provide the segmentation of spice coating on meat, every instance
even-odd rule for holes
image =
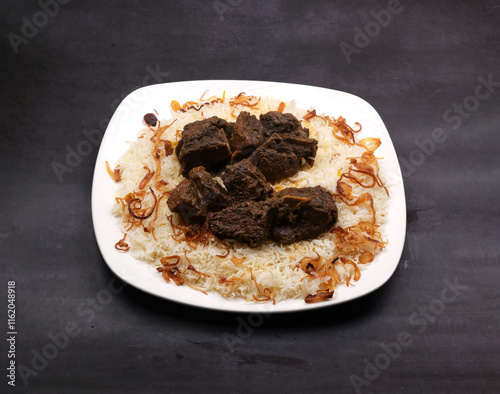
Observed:
[[[230,198],[226,190],[201,166],[190,169],[189,177],[194,183],[201,196],[203,202],[209,212],[215,212],[223,209],[230,204]]]
[[[304,137],[309,137],[309,131],[307,128],[303,128],[300,122],[293,114],[289,113],[282,113],[278,111],[272,111],[260,115],[260,120],[264,128],[264,132],[266,137],[270,137],[272,134],[276,133],[282,136],[285,135],[296,135]]]
[[[263,173],[267,180],[274,182],[293,175],[299,171],[302,163],[302,158],[307,158],[309,161],[315,157],[317,149],[317,141],[313,139],[296,136],[281,137],[277,134],[274,134],[249,157],[249,161],[257,167]]]
[[[334,199],[328,190],[320,186],[315,187],[295,188],[290,188],[284,189],[277,193],[279,204],[274,224],[271,230],[270,235],[273,240],[280,243],[287,244],[302,240],[315,238],[332,227],[336,223],[338,214]]]
[[[246,156],[252,152],[264,142],[263,125],[255,116],[245,111],[241,111],[237,118],[234,130],[230,141],[233,151],[239,151],[241,155]]]
[[[176,154],[181,165],[183,175],[190,178],[183,181],[171,192],[167,202],[170,210],[181,215],[188,225],[197,226],[206,223],[214,235],[220,238],[230,238],[246,243],[251,247],[257,247],[270,240],[286,244],[317,237],[335,224],[337,219],[337,209],[331,193],[323,187],[288,188],[276,193],[270,183],[296,174],[300,169],[304,160],[312,165],[317,152],[317,140],[309,138],[309,130],[302,127],[295,116],[274,111],[261,115],[259,119],[244,110],[239,114],[236,123],[229,123],[217,116],[188,124],[184,128],[182,138],[176,148]],[[207,171],[217,171],[225,166],[221,174],[224,187]],[[229,159],[236,162],[228,165]],[[243,158],[251,152],[250,157]]]
[[[227,122],[227,124],[223,126],[227,139],[230,141],[233,135],[236,125],[236,123],[234,122]]]
[[[231,151],[224,128],[227,127],[227,121],[214,116],[210,118],[188,124],[184,128],[181,139],[178,144],[175,151],[181,165],[182,173],[186,177],[192,168],[199,166],[204,166],[207,170],[219,166],[231,157]]]
[[[194,183],[188,179],[184,179],[171,191],[167,203],[170,210],[181,215],[188,225],[197,225],[203,223],[206,217],[206,210],[200,199],[200,196]]]
[[[297,136],[290,135],[283,138],[286,143],[290,144],[292,150],[298,157],[303,158],[311,165],[314,163],[314,159],[316,155],[317,151],[317,140],[305,137]]]
[[[275,211],[275,199],[268,199],[267,201],[253,202],[244,202],[230,206],[216,213],[210,214],[208,221],[209,227],[213,234],[222,239],[229,238],[246,243],[251,247],[258,247],[268,239],[269,232]]]
[[[251,201],[258,201],[267,199],[272,195],[273,189],[267,181],[261,171],[247,160],[246,159],[226,167],[222,175],[222,179],[234,202]]]

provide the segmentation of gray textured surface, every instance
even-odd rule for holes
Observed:
[[[341,49],[341,42],[353,44],[357,29],[374,28],[372,12],[388,8],[387,1],[277,1],[223,0],[214,4],[230,4],[221,18],[211,1],[138,2],[68,2],[15,52],[7,34],[22,34],[23,16],[30,20],[42,7],[34,2],[2,1],[0,34],[1,192],[1,326],[6,330],[6,281],[15,279],[17,294],[17,363],[32,367],[33,350],[40,352],[50,341],[47,334],[61,332],[70,321],[81,331],[37,375],[29,377],[27,388],[18,372],[15,392],[57,393],[214,392],[355,392],[350,376],[368,379],[360,392],[395,393],[491,393],[500,391],[500,304],[498,246],[500,215],[499,125],[500,83],[482,100],[472,100],[480,76],[500,82],[500,2],[496,1],[401,1],[401,11],[347,63]],[[51,166],[54,161],[64,163],[68,146],[74,149],[85,138],[81,131],[94,129],[107,122],[120,98],[143,84],[198,79],[253,79],[308,84],[350,92],[372,103],[385,122],[401,160],[421,164],[404,172],[409,221],[405,249],[396,274],[381,290],[360,300],[329,309],[264,318],[251,333],[245,334],[241,323],[249,317],[194,309],[163,301],[128,287],[92,315],[85,303],[107,287],[113,277],[101,257],[93,233],[90,208],[90,190],[97,147],[59,181]],[[381,345],[393,342],[406,332],[411,343],[376,378],[365,370],[365,360],[386,367]],[[447,138],[428,155],[415,153],[439,126]],[[439,301],[447,280],[468,287],[447,304]],[[6,342],[1,340],[1,368],[7,367]],[[465,100],[470,110],[460,115],[453,114],[455,104],[463,105]],[[423,307],[440,313],[422,319]],[[161,73],[154,78],[144,79],[157,66]],[[6,378],[1,379],[0,392],[8,389]],[[233,343],[239,332],[247,338]],[[484,98],[488,90],[477,88]]]

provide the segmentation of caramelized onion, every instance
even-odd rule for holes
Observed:
[[[300,260],[298,264],[302,269],[305,272],[309,274],[319,269],[321,264],[322,258],[316,251],[313,252],[315,252],[317,256],[315,257],[305,257]]]
[[[233,278],[220,277],[219,282],[220,284],[229,285],[230,285],[230,288],[228,292],[226,293],[220,293],[225,296],[226,296],[232,293],[234,288],[235,284],[244,279],[241,277],[231,277]]]
[[[246,93],[242,92],[235,97],[231,99],[230,99],[229,103],[231,107],[231,116],[236,117],[233,112],[235,107],[238,106],[245,106],[250,108],[255,107],[260,103],[261,97],[255,96],[247,96]]]
[[[311,112],[311,110],[307,110],[307,112],[305,116],[302,118],[307,121],[308,121],[316,116],[316,111],[314,108]]]
[[[131,248],[130,247],[125,241],[127,234],[125,233],[122,239],[121,239],[115,244],[115,248],[118,250],[126,252],[127,251]]]
[[[129,214],[133,217],[137,219],[142,220],[149,218],[153,213],[155,209],[157,203],[157,199],[155,194],[151,188],[149,188],[154,198],[154,202],[153,206],[146,209],[142,209],[142,202],[139,198],[135,198],[131,200],[128,204],[128,208]]]
[[[241,264],[245,261],[246,257],[239,258],[233,255],[231,258],[231,260],[235,266],[240,267],[241,267]]]
[[[206,292],[200,288],[193,285],[187,280],[186,279],[183,274],[183,276],[182,277],[184,281],[183,283],[184,283],[189,287],[193,289],[201,292],[205,294],[206,295],[208,295],[207,292]]]
[[[254,301],[260,302],[264,302],[268,301],[273,300],[273,304],[277,303],[276,302],[274,296],[269,288],[265,288],[262,292],[260,292],[256,295],[252,295]]]
[[[346,123],[346,119],[340,116],[340,117],[336,119],[335,118],[325,117],[329,125],[335,127],[337,130],[333,132],[334,137],[350,145],[355,144],[355,139],[354,134],[360,132],[362,127],[358,122],[354,123],[359,126],[359,130],[355,130],[350,126]],[[340,135],[337,133],[339,131]]]
[[[379,168],[377,159],[371,151],[367,151],[362,154],[360,158],[361,162],[366,165],[373,169],[373,171],[378,177],[378,174]]]
[[[366,251],[359,256],[358,260],[358,264],[365,264],[369,263],[373,261],[375,256],[373,253]]]
[[[152,173],[149,169],[149,168],[146,167],[144,168],[148,170],[148,172],[144,177],[140,183],[139,185],[139,189],[142,190],[148,183],[154,175],[155,174],[154,170]]]
[[[111,170],[111,169],[107,160],[106,163],[105,161],[107,171],[111,178],[116,182],[122,181],[121,180],[121,174],[122,170],[118,168],[120,167],[117,165],[114,170]]]
[[[195,244],[193,248],[193,242],[197,242],[204,245],[207,245],[209,240],[209,235],[208,231],[202,228],[194,229],[178,224],[173,224],[173,217],[174,216],[170,215],[166,217],[171,226],[174,233],[171,237],[178,242],[182,242],[184,241],[174,238],[183,235],[185,241],[189,244],[192,249],[197,249]]]
[[[351,170],[351,172],[347,174],[343,175],[347,178],[358,184],[364,188],[373,188],[376,184],[377,182],[375,176],[371,173],[358,170]],[[352,172],[361,174],[365,175],[365,177],[353,174],[352,173]],[[372,181],[371,182],[367,182],[367,178]]]
[[[381,142],[379,138],[364,138],[359,141],[358,144],[359,145],[363,147],[369,151],[375,151],[381,144]]]
[[[165,157],[169,155],[169,149],[168,145],[166,141],[160,140],[164,132],[175,123],[177,119],[174,119],[171,123],[165,126],[160,127],[156,130],[150,140],[154,143],[151,154],[156,163],[156,166],[154,180],[154,184],[155,188],[160,189],[168,183],[160,180],[159,177],[161,173],[161,154],[160,143],[163,142],[164,146]]]
[[[208,103],[200,103],[198,107],[197,106],[198,103],[193,101],[189,101],[185,103],[184,103],[182,107],[181,112],[185,112],[188,110],[193,109],[197,111],[198,111],[205,105],[210,104]]]
[[[219,98],[216,96],[215,95],[210,97],[206,99],[204,99],[204,95],[209,91],[207,89],[202,95],[199,100],[202,101],[219,102],[223,103],[225,98],[225,90],[223,93],[223,97],[221,98]]]
[[[187,268],[187,270],[190,270],[200,275],[208,277],[212,277],[210,276],[212,275],[206,274],[195,269],[193,265],[190,264]]]
[[[223,255],[216,255],[216,257],[222,258],[226,258],[229,254],[230,253],[230,249],[229,245],[224,242],[219,240],[221,244],[225,247],[226,251],[227,252]]]
[[[332,298],[334,292],[329,290],[320,290],[315,294],[313,295],[311,294],[305,297],[305,302],[308,303],[312,303],[321,302]]]
[[[340,198],[346,205],[351,206],[356,206],[360,205],[364,203],[369,203],[370,210],[372,214],[372,223],[376,223],[376,211],[374,207],[374,204],[372,196],[368,193],[364,193],[359,196],[354,202],[352,202],[347,199],[340,193],[335,196],[341,197]],[[343,185],[341,185],[342,190],[345,194],[345,190],[343,189]]]
[[[174,150],[173,146],[171,141],[167,140],[164,143],[165,157],[167,157],[173,154]]]
[[[349,200],[351,200],[355,197],[352,193],[352,187],[346,183],[339,180],[337,183],[336,190],[339,195]]]
[[[179,286],[185,283],[181,273],[177,267],[170,269],[160,267],[156,269],[161,272],[164,279],[169,283],[169,279],[173,280],[175,284]]]
[[[358,184],[364,188],[372,188],[376,185],[383,188],[389,197],[389,193],[386,187],[378,175],[379,168],[377,160],[371,151],[368,151],[363,153],[359,159],[355,158],[350,158],[350,163],[349,172],[341,175],[340,179],[345,178],[349,179],[353,182]]]
[[[361,275],[361,273],[358,266],[351,260],[347,259],[341,259],[343,263],[347,265],[351,265],[354,269],[354,274],[353,279],[354,281],[358,281],[360,279]]]
[[[163,279],[167,282],[170,282],[170,279],[164,268],[160,267],[159,268],[158,266],[157,271],[162,273],[162,275]]]
[[[385,244],[380,237],[379,233],[375,231],[371,232],[365,231],[366,226],[355,225],[345,228],[336,227],[331,231],[334,235],[334,241],[338,249],[342,251],[343,254],[356,254],[366,252],[374,254],[377,249],[384,249]],[[368,255],[362,259],[368,259]]]
[[[175,266],[180,262],[180,258],[182,258],[178,255],[170,255],[172,256],[167,256],[160,259],[161,264],[166,267],[171,267]],[[175,262],[173,263],[168,263],[169,260],[175,260]]]
[[[203,99],[207,91],[205,91],[200,98],[201,102],[189,101],[186,102],[181,106],[178,101],[174,100],[171,102],[171,106],[174,112],[185,112],[192,109],[199,111],[203,107],[210,104],[219,103],[223,103],[225,99],[225,90],[222,98],[220,98],[213,96],[207,99]]]
[[[337,283],[341,282],[340,276],[339,275],[335,267],[335,266],[338,262],[338,258],[336,258],[329,264],[327,272],[326,270],[326,275],[330,278],[329,281],[329,289],[333,291]]]

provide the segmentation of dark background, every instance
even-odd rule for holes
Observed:
[[[256,1],[247,0],[146,2],[138,1],[70,1],[44,18],[41,3],[7,0],[1,2],[0,48],[1,142],[0,237],[2,268],[0,328],[7,333],[7,280],[16,280],[16,363],[32,369],[33,376],[25,371],[26,386],[18,370],[14,392],[59,393],[113,393],[356,392],[351,380],[366,381],[360,392],[397,393],[492,393],[500,391],[500,300],[498,264],[499,206],[500,3],[496,0],[401,1],[398,12],[378,33],[373,13],[388,9],[388,1]],[[249,79],[307,84],[349,92],[365,99],[375,107],[387,126],[401,162],[404,167],[408,218],[406,245],[397,270],[385,287],[362,299],[339,306],[306,313],[279,315],[262,318],[200,310],[155,298],[128,287],[109,298],[102,298],[108,285],[120,288],[100,255],[93,232],[90,197],[97,146],[59,178],[52,166],[65,163],[68,149],[76,149],[86,138],[83,131],[105,127],[117,104],[127,94],[145,84],[199,79]],[[356,29],[374,29],[369,42],[346,59],[340,44],[354,44]],[[55,354],[50,335],[61,335],[69,323],[77,334]],[[389,363],[382,347],[409,335],[408,343]],[[447,282],[463,286],[447,304],[440,301]],[[480,78],[495,80],[498,86],[477,88],[481,99],[473,98]],[[6,340],[1,340],[0,364],[4,373],[8,363]],[[443,128],[446,141],[430,144],[434,128]],[[33,360],[44,348],[51,358],[45,366]],[[36,18],[40,27],[34,33],[24,26]],[[0,379],[0,391],[9,391],[6,377]],[[23,28],[29,37],[15,44],[14,36],[23,37]],[[86,305],[98,296],[105,304]]]

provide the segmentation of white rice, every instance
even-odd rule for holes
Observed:
[[[200,245],[194,250],[185,242],[178,242],[172,238],[173,231],[167,217],[173,214],[174,222],[178,221],[177,215],[169,210],[165,197],[159,202],[157,219],[152,225],[156,239],[141,226],[131,227],[124,222],[120,205],[116,203],[112,212],[119,218],[133,257],[161,267],[160,259],[167,256],[176,255],[182,256],[178,268],[190,283],[206,292],[216,291],[229,297],[243,297],[249,300],[260,292],[256,288],[256,281],[261,291],[266,288],[273,294],[276,301],[292,298],[303,298],[318,291],[327,278],[306,278],[305,272],[296,266],[303,257],[316,257],[316,252],[326,261],[332,260],[339,252],[334,241],[334,234],[327,233],[314,240],[305,240],[289,245],[281,245],[270,241],[255,249],[231,240],[225,240],[232,250],[227,258],[215,257],[226,253],[226,249],[215,239],[204,247]],[[349,171],[349,158],[360,157],[366,150],[360,146],[347,144],[334,137],[330,126],[318,116],[308,121],[301,121],[310,131],[310,137],[318,140],[318,150],[314,165],[310,168],[305,168],[295,175],[274,185],[277,190],[287,187],[303,187],[320,185],[334,193],[340,174]],[[151,154],[153,144],[150,139],[158,127],[141,129],[138,140],[130,142],[130,147],[117,164],[123,169],[121,182],[116,197],[122,198],[134,191],[147,173],[146,166],[154,172],[156,163]],[[162,133],[162,139],[175,143],[180,136],[184,125],[214,115],[232,122],[236,119],[231,114],[231,106],[226,102],[206,105],[200,111],[172,112],[173,119],[160,121],[160,125],[171,124],[174,118],[176,122]],[[337,199],[338,215],[338,226],[344,228],[357,224],[362,221],[371,221],[372,211],[361,206],[349,206]],[[353,193],[358,196],[366,191],[372,196],[376,213],[376,224],[383,225],[388,199],[383,187],[365,188],[353,184]],[[161,179],[168,182],[167,190],[172,190],[183,178],[177,156],[161,157]],[[233,114],[237,116],[239,112],[244,110],[256,115],[277,109],[282,100],[262,97],[258,105],[252,108],[242,106],[234,108]],[[298,119],[302,119],[307,111],[297,109],[294,102],[289,102],[283,112],[294,114]],[[348,273],[341,265],[335,265],[342,282],[354,274],[354,267],[346,265]],[[237,267],[231,260],[231,256],[246,257]],[[233,288],[222,279],[239,278],[243,280],[236,281]],[[186,269],[189,264],[208,276],[203,276]],[[162,193],[153,187],[154,181],[148,183],[158,197]],[[149,225],[155,215],[144,221],[144,225]],[[189,261],[184,257],[186,250]],[[378,230],[383,234],[383,226]],[[166,285],[175,286],[172,282]]]

